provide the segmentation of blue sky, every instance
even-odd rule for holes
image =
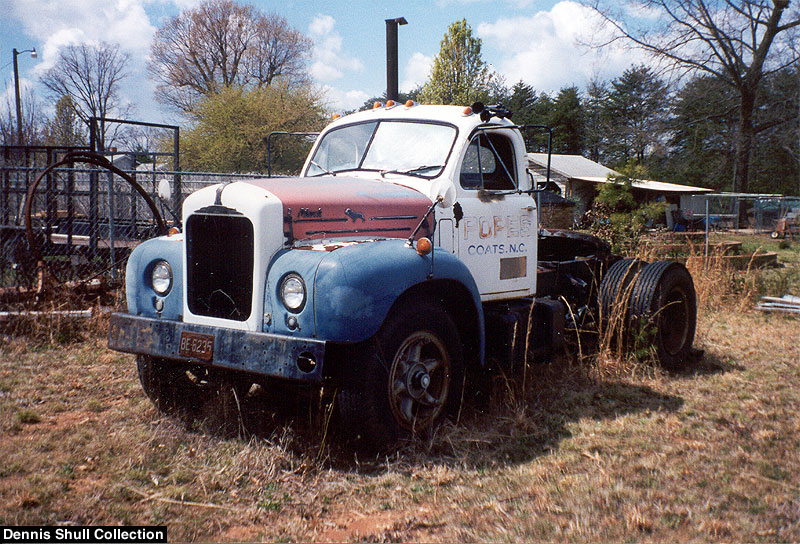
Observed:
[[[602,38],[610,32],[589,9],[569,0],[409,0],[389,5],[361,0],[338,2],[307,0],[260,0],[249,2],[267,12],[274,12],[286,18],[291,25],[314,40],[310,69],[316,83],[324,89],[332,112],[350,109],[385,91],[385,19],[403,16],[409,23],[399,29],[400,90],[408,90],[425,81],[448,24],[464,17],[483,42],[483,57],[510,85],[521,79],[539,91],[553,92],[573,84],[583,87],[593,76],[611,80],[632,64],[646,60],[638,52],[625,50],[621,44],[593,51],[579,43]],[[31,88],[46,107],[46,94],[37,79],[56,59],[59,48],[72,43],[105,41],[119,44],[132,57],[128,76],[122,88],[121,97],[136,107],[135,119],[153,122],[177,122],[177,115],[159,106],[153,99],[153,84],[145,70],[151,37],[166,19],[200,2],[193,0],[0,0],[0,89],[3,93],[0,110],[13,101],[12,47],[21,50],[35,47],[40,55],[35,60],[26,54],[19,57],[20,74],[23,88]]]

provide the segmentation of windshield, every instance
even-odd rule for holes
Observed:
[[[429,177],[437,175],[445,165],[456,135],[456,130],[454,126],[421,122],[385,121],[377,121],[346,126],[329,132],[322,139],[311,160],[306,174],[310,176],[335,173],[348,170],[367,170],[400,173]]]

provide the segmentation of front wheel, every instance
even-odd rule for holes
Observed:
[[[182,363],[143,355],[138,355],[137,360],[137,368],[139,379],[145,393],[159,411],[165,414],[188,419],[198,415],[210,393],[209,383],[207,373],[202,369],[191,369]]]
[[[402,306],[390,316],[372,341],[358,347],[356,356],[349,361],[343,373],[344,380],[338,395],[337,408],[344,431],[362,443],[371,447],[384,448],[415,435],[427,433],[437,425],[445,415],[458,407],[463,389],[463,353],[457,328],[449,315],[440,306],[424,303],[414,306]]]
[[[189,365],[176,361],[140,355],[136,357],[139,378],[145,393],[160,412],[190,423],[198,419],[206,423],[210,429],[225,436],[232,436],[243,431],[244,427],[241,404],[252,383],[247,378],[223,371],[212,375],[208,367]]]

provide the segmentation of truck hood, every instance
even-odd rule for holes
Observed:
[[[377,237],[404,238],[410,236],[432,204],[429,198],[416,190],[389,182],[339,176],[333,178],[270,178],[241,182],[255,186],[272,194],[281,202],[283,207],[284,231],[290,242],[308,240],[347,237]],[[431,236],[432,230],[429,219],[416,236]]]

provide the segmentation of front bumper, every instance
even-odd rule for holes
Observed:
[[[109,332],[108,347],[113,350],[248,372],[259,375],[308,383],[318,383],[322,381],[322,369],[325,351],[325,341],[191,324],[175,321],[149,318],[122,313],[114,313],[111,318]],[[182,332],[209,335],[214,337],[213,353],[208,361],[179,354]]]

